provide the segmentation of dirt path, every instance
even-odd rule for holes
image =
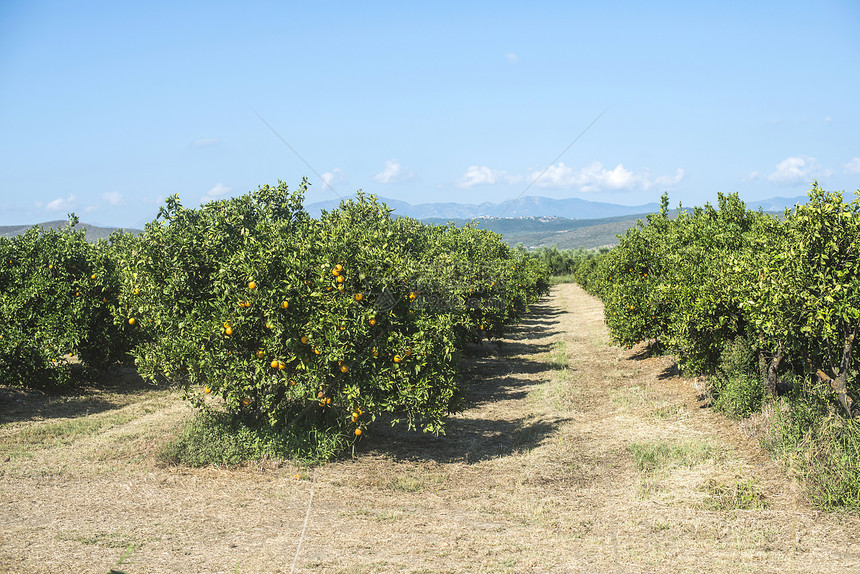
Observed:
[[[287,464],[235,470],[162,468],[152,455],[189,410],[173,393],[137,387],[65,404],[45,404],[7,392],[0,406],[0,571],[23,572],[226,572],[235,573],[290,572],[300,543],[295,572],[860,572],[860,519],[854,514],[823,514],[808,506],[795,483],[732,423],[702,407],[694,384],[675,376],[671,361],[609,346],[600,303],[572,285],[560,285],[502,345],[483,347],[484,354],[468,362],[471,407],[450,420],[445,438],[425,437],[380,425],[372,428],[357,450],[358,456],[306,472]]]

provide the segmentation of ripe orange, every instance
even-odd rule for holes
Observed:
[[[276,360],[272,360],[270,364],[271,368],[275,369],[278,368],[279,364],[280,363]]]
[[[341,365],[340,367],[340,371],[343,373],[347,373],[348,371],[349,370],[347,365]]]
[[[338,272],[338,273],[343,270],[343,266],[340,264],[336,264],[334,268],[334,270]]]
[[[356,428],[355,430],[355,434],[356,436],[360,436],[362,434],[362,430],[360,428]]]
[[[277,365],[279,370],[283,370],[286,368],[286,364],[280,361],[279,360]]]
[[[129,326],[130,325],[134,325],[136,321],[137,320],[133,317],[132,317],[128,319]]]
[[[293,386],[296,384],[296,381],[291,379],[289,382],[290,385]]]
[[[344,276],[340,275],[337,278],[337,282],[339,283],[343,283],[345,280]]]
[[[363,294],[361,293],[356,293],[354,297],[356,301],[360,301],[359,302],[363,300]]]
[[[263,359],[262,358],[264,357],[264,353],[262,350],[258,350],[256,353],[257,358]]]
[[[317,353],[317,355],[321,354],[321,350],[318,348],[314,348],[313,350],[316,355]]]
[[[399,355],[395,355],[393,360],[394,360],[395,363],[399,363],[402,361],[402,357]]]
[[[253,281],[252,281],[248,283],[248,288],[252,290],[256,288],[256,283]]]
[[[308,338],[307,336],[302,336],[300,339],[302,344],[307,344],[309,339]]]
[[[96,279],[96,275],[94,274],[92,274],[91,277],[92,280]]]
[[[51,269],[53,269],[53,265],[51,264],[49,264],[48,268]],[[10,265],[12,263],[11,259],[10,261]]]
[[[282,302],[281,306],[283,309],[287,309],[289,306],[289,302],[285,300],[285,301]]]
[[[375,318],[371,318],[369,321],[369,323],[371,326],[375,326],[376,322],[376,320]]]
[[[211,393],[211,387],[207,386],[205,387],[204,388],[204,393],[207,394]]]
[[[409,297],[409,301],[413,300],[417,298],[417,293],[413,291],[414,292],[410,292]]]
[[[229,325],[225,328],[225,334],[229,336],[230,334],[231,336],[233,331],[232,329]]]

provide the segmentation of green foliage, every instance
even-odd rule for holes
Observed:
[[[84,369],[99,370],[124,357],[133,342],[124,329],[113,322],[113,312],[117,304],[118,276],[114,252],[126,239],[119,233],[112,236],[110,242],[86,243],[84,231],[74,231],[77,220],[72,214],[68,228],[58,230],[34,228],[10,240],[0,237],[0,381],[11,386],[63,386],[73,381],[74,364],[80,364]]]
[[[446,416],[460,407],[462,394],[456,378],[458,358],[470,343],[502,335],[505,325],[522,316],[529,304],[549,288],[547,267],[506,246],[498,235],[474,227],[428,226],[410,218],[391,219],[389,208],[363,195],[314,220],[301,207],[306,183],[292,194],[282,182],[276,187],[265,186],[244,196],[186,210],[175,197],[168,199],[157,220],[149,225],[134,246],[122,252],[122,308],[117,323],[133,327],[142,341],[133,352],[142,376],[154,380],[165,378],[183,383],[187,399],[206,409],[209,397],[219,397],[232,421],[280,437],[299,451],[305,448],[290,437],[319,436],[313,444],[342,446],[362,433],[378,414],[387,412],[426,432],[442,433]]]
[[[840,417],[832,402],[831,391],[823,384],[817,383],[782,400],[777,411],[777,415],[765,443],[768,448],[789,461],[793,469],[803,481],[807,494],[816,505],[826,509],[847,508],[856,510],[860,508],[860,421]]]
[[[726,345],[722,353],[718,372],[713,377],[711,383],[711,390],[714,397],[714,408],[733,418],[744,418],[760,410],[765,397],[764,390],[756,364],[756,353],[744,337],[737,337]]]

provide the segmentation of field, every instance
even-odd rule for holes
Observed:
[[[823,513],[812,508],[786,470],[757,446],[755,422],[740,426],[706,408],[702,384],[679,376],[670,358],[648,358],[641,347],[625,350],[610,346],[600,302],[572,284],[557,285],[500,344],[486,343],[463,367],[470,384],[467,409],[451,419],[440,438],[388,427],[382,420],[369,427],[352,456],[309,469],[273,459],[237,468],[192,468],[164,466],[156,454],[191,411],[175,389],[151,387],[126,370],[77,395],[62,397],[2,388],[0,397],[0,572],[44,571],[153,573],[162,572],[832,572],[860,571],[860,520],[855,513]]]

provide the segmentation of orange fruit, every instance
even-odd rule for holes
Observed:
[[[402,361],[402,357],[399,355],[395,355],[393,360],[394,360],[395,363],[399,363]]]
[[[301,340],[301,343],[306,344],[307,344],[309,339],[308,338],[307,336],[302,336],[300,340]]]
[[[355,430],[355,434],[356,436],[360,436],[362,434],[362,430],[360,428],[356,428]]]
[[[257,358],[263,359],[262,358],[264,357],[264,353],[262,350],[258,350],[256,353]]]
[[[252,290],[256,288],[256,283],[253,281],[252,281],[248,283],[248,288]]]
[[[375,318],[371,318],[369,321],[369,323],[371,326],[375,326],[376,322],[376,320]]]
[[[133,317],[132,317],[128,319],[129,326],[130,325],[134,325],[136,321],[137,320]]]
[[[279,370],[283,370],[286,368],[286,364],[280,361],[278,361],[278,365],[277,365]]]
[[[208,394],[211,393],[211,387],[207,386],[205,387],[204,388],[204,393]]]
[[[348,371],[349,370],[347,365],[341,365],[340,367],[340,371],[343,373],[347,373]]]
[[[334,268],[334,270],[338,272],[338,273],[343,270],[343,266],[340,264],[336,264]]]
[[[356,293],[354,297],[356,301],[362,301],[363,299],[363,294],[361,293]]]
[[[292,387],[293,386],[296,384],[296,381],[294,380],[290,380],[289,383]]]
[[[289,306],[289,302],[285,300],[285,301],[282,302],[281,306],[283,309],[287,309]]]
[[[339,283],[343,283],[345,279],[344,277],[339,275],[337,278],[337,282]]]
[[[229,336],[230,334],[231,336],[233,331],[232,329],[229,325],[225,328],[225,334]]]
[[[271,368],[275,369],[278,368],[279,364],[280,363],[276,360],[272,360],[270,364]]]
[[[246,398],[246,399],[243,400],[243,405],[248,406],[250,404],[250,400]]]
[[[96,275],[94,274],[92,274],[91,277],[91,279],[94,279],[92,280],[96,279]]]
[[[318,355],[321,354],[321,350],[318,348],[314,348],[314,353]]]
[[[413,291],[414,292],[410,292],[409,296],[409,300],[413,300],[417,298],[417,293]]]

